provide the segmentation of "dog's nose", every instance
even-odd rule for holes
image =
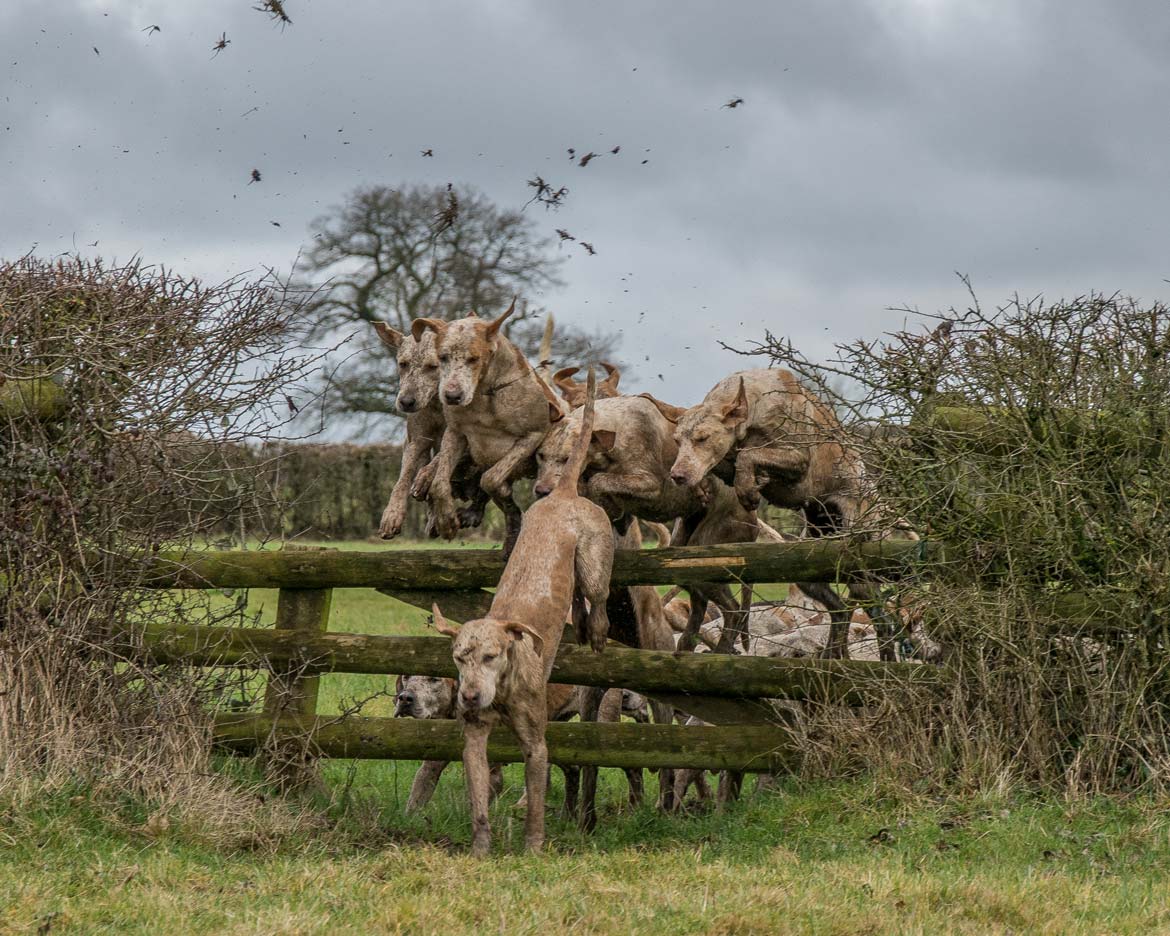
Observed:
[[[444,401],[450,405],[458,405],[462,399],[462,394],[458,391],[445,391],[443,392]]]
[[[399,395],[397,402],[399,410],[405,413],[413,413],[417,408],[417,402],[415,397]]]
[[[465,690],[460,693],[461,700],[465,708],[477,708],[480,698],[480,692],[470,692]]]
[[[551,487],[546,483],[540,482],[534,485],[533,491],[536,497],[544,497],[551,493]]]
[[[685,474],[679,471],[672,471],[670,476],[673,483],[677,485],[685,485],[688,479]]]

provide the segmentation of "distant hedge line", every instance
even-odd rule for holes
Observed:
[[[401,447],[395,444],[320,444],[294,443],[269,445],[240,454],[243,460],[254,465],[259,476],[253,479],[256,488],[268,491],[244,521],[250,536],[267,538],[296,537],[327,539],[361,539],[376,537],[381,515],[400,471]],[[425,509],[421,503],[411,500],[402,534],[405,539],[425,538]],[[490,536],[496,534],[501,517],[491,508],[479,533]],[[236,534],[237,530],[223,530],[219,532]]]

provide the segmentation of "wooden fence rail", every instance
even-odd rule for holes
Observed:
[[[846,660],[793,659],[635,650],[612,645],[600,654],[573,644],[561,644],[552,673],[553,681],[577,685],[627,688],[650,694],[678,692],[730,698],[778,698],[859,705],[874,699],[894,683],[905,689],[934,688],[945,684],[944,672],[936,667]],[[329,672],[456,676],[449,638],[388,636],[261,629],[155,625],[147,628],[147,642],[156,661],[207,666],[259,666],[311,675]]]
[[[504,565],[500,549],[412,550],[385,550],[320,552],[283,550],[229,551],[197,551],[184,554],[161,554],[148,560],[144,585],[151,588],[315,588],[360,587],[401,590],[465,590],[496,586]],[[864,573],[896,578],[924,555],[938,548],[921,542],[894,541],[874,542],[833,538],[785,543],[769,543],[617,551],[611,581],[614,586],[740,582],[849,581]]]
[[[742,725],[733,729],[695,726],[579,723],[551,723],[546,736],[551,763],[646,769],[685,767],[717,770],[772,771],[792,766],[795,755],[791,734],[767,725]],[[248,754],[262,749],[273,739],[303,739],[308,753],[321,756],[366,759],[423,759],[457,761],[462,757],[463,740],[459,724],[455,721],[350,717],[331,720],[327,717],[273,719],[251,715],[227,715],[217,718],[216,734],[218,745],[232,752]],[[503,726],[496,726],[489,741],[488,756],[494,762],[516,762],[522,760],[518,739]]]

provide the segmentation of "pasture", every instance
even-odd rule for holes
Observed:
[[[431,803],[419,817],[402,813],[415,762],[326,760],[322,769],[328,789],[294,806],[297,821],[225,840],[139,800],[111,801],[80,788],[58,790],[35,805],[0,810],[0,933],[37,932],[267,933],[557,931],[612,933],[698,932],[725,933],[1154,932],[1170,927],[1170,823],[1159,800],[1036,798],[1011,788],[961,798],[859,776],[832,782],[788,780],[772,791],[751,791],[727,808],[664,816],[653,807],[654,777],[647,773],[647,803],[630,810],[620,770],[602,771],[599,829],[588,837],[559,815],[560,775],[554,768],[546,855],[522,854],[522,814],[512,809],[522,789],[522,767],[506,768],[506,788],[492,809],[499,841],[491,862],[476,861],[465,853],[469,834],[461,766],[448,768]],[[423,613],[366,589],[337,589],[329,629],[382,634],[428,634]],[[332,673],[322,676],[319,710],[337,714],[363,698],[362,715],[393,715],[392,677]],[[255,588],[248,593],[248,613],[271,626],[277,592]],[[224,759],[219,769],[248,772],[247,764]],[[330,546],[370,549],[366,542]]]

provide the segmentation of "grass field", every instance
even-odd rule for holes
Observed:
[[[92,804],[85,790],[60,791],[30,810],[0,806],[0,933],[195,933],[680,933],[1170,933],[1170,823],[1163,803],[1146,800],[1062,802],[1007,794],[962,799],[930,797],[925,791],[892,791],[869,781],[783,785],[778,791],[752,792],[725,811],[663,817],[649,804],[632,811],[624,805],[625,782],[619,771],[603,771],[599,829],[586,838],[558,814],[560,778],[554,769],[547,854],[532,858],[520,852],[522,817],[512,809],[522,784],[519,766],[507,769],[508,787],[492,809],[497,854],[483,862],[464,853],[469,834],[459,765],[451,766],[423,817],[405,818],[402,811],[415,763],[333,761],[324,768],[334,798],[312,804],[322,817],[314,829],[285,836],[272,845],[225,848],[178,824],[160,826],[144,803]],[[336,591],[330,628],[367,633],[424,633],[423,614],[368,590]],[[320,710],[334,713],[349,699],[373,696],[364,714],[392,715],[391,678],[334,674],[323,678]],[[277,593],[252,591],[249,608],[271,621]]]

